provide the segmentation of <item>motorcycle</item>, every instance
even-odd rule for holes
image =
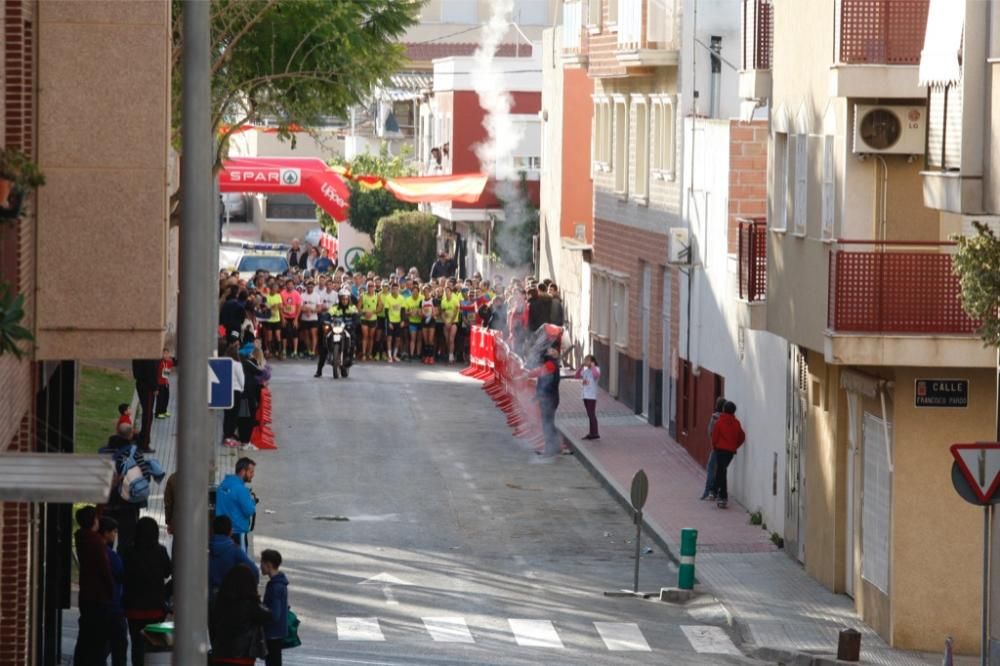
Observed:
[[[324,324],[325,342],[327,346],[327,363],[332,366],[334,380],[341,376],[348,378],[353,356],[351,334],[344,319],[337,317]]]

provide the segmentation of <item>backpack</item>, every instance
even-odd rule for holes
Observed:
[[[150,493],[150,485],[135,457],[137,448],[134,444],[129,447],[128,454],[119,463],[119,472],[120,478],[119,495],[126,502],[134,504],[140,504],[148,500]]]

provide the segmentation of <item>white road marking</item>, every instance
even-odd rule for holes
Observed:
[[[380,628],[379,623],[377,618],[354,617],[340,617],[336,618],[337,626],[338,639],[345,641],[384,641],[385,639]]]
[[[704,625],[681,625],[681,629],[696,652],[707,654],[722,654],[738,656],[743,655],[735,646],[724,630],[720,627]]]
[[[513,619],[507,619],[519,647],[565,648],[551,621],[546,620]]]
[[[435,642],[470,643],[476,643],[470,632],[464,617],[424,617],[422,619],[428,632]]]
[[[636,623],[593,622],[608,650],[613,651],[652,651]]]

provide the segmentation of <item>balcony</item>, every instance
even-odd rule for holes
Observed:
[[[584,31],[583,18],[584,8],[582,0],[576,0],[571,2],[566,2],[563,6],[562,57],[564,65],[577,67],[587,65],[587,58],[583,47]]]
[[[975,333],[978,323],[967,316],[961,306],[959,280],[952,268],[953,243],[850,241],[841,240],[831,250],[829,262],[828,326],[825,351],[829,363],[866,365],[912,365],[943,367],[993,367],[996,353],[986,349]]]
[[[743,0],[741,19],[742,33],[741,66],[739,76],[739,91],[741,98],[749,100],[767,100],[771,93],[771,67],[773,44],[773,6],[771,0]]]
[[[737,218],[738,242],[737,267],[738,297],[737,318],[741,326],[754,330],[766,330],[767,247],[767,225],[766,218]]]
[[[918,84],[917,71],[927,23],[929,0],[838,0],[836,17],[835,62],[832,68],[830,87],[832,96],[847,97],[922,98],[925,94]]]
[[[619,0],[617,22],[618,29],[616,59],[628,69],[673,65],[678,64],[678,51],[675,35],[676,0]]]

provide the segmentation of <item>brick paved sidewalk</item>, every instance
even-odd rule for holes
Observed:
[[[686,526],[698,529],[697,575],[700,587],[721,599],[742,634],[748,654],[761,647],[774,651],[765,658],[791,658],[793,654],[835,654],[838,631],[850,627],[862,632],[863,663],[892,665],[941,663],[941,656],[910,653],[892,649],[854,613],[853,604],[846,596],[832,593],[806,574],[802,567],[773,545],[767,532],[750,524],[747,510],[731,499],[728,510],[719,510],[714,503],[700,500],[706,473],[664,429],[648,425],[625,406],[600,390],[597,405],[601,439],[592,442],[580,439],[589,431],[578,381],[568,380],[561,382],[561,402],[556,426],[573,445],[579,458],[622,502],[627,503],[631,478],[638,469],[644,469],[649,479],[649,495],[644,511],[646,527],[675,560],[679,555],[680,530]],[[955,663],[979,663],[975,660],[956,659]]]

